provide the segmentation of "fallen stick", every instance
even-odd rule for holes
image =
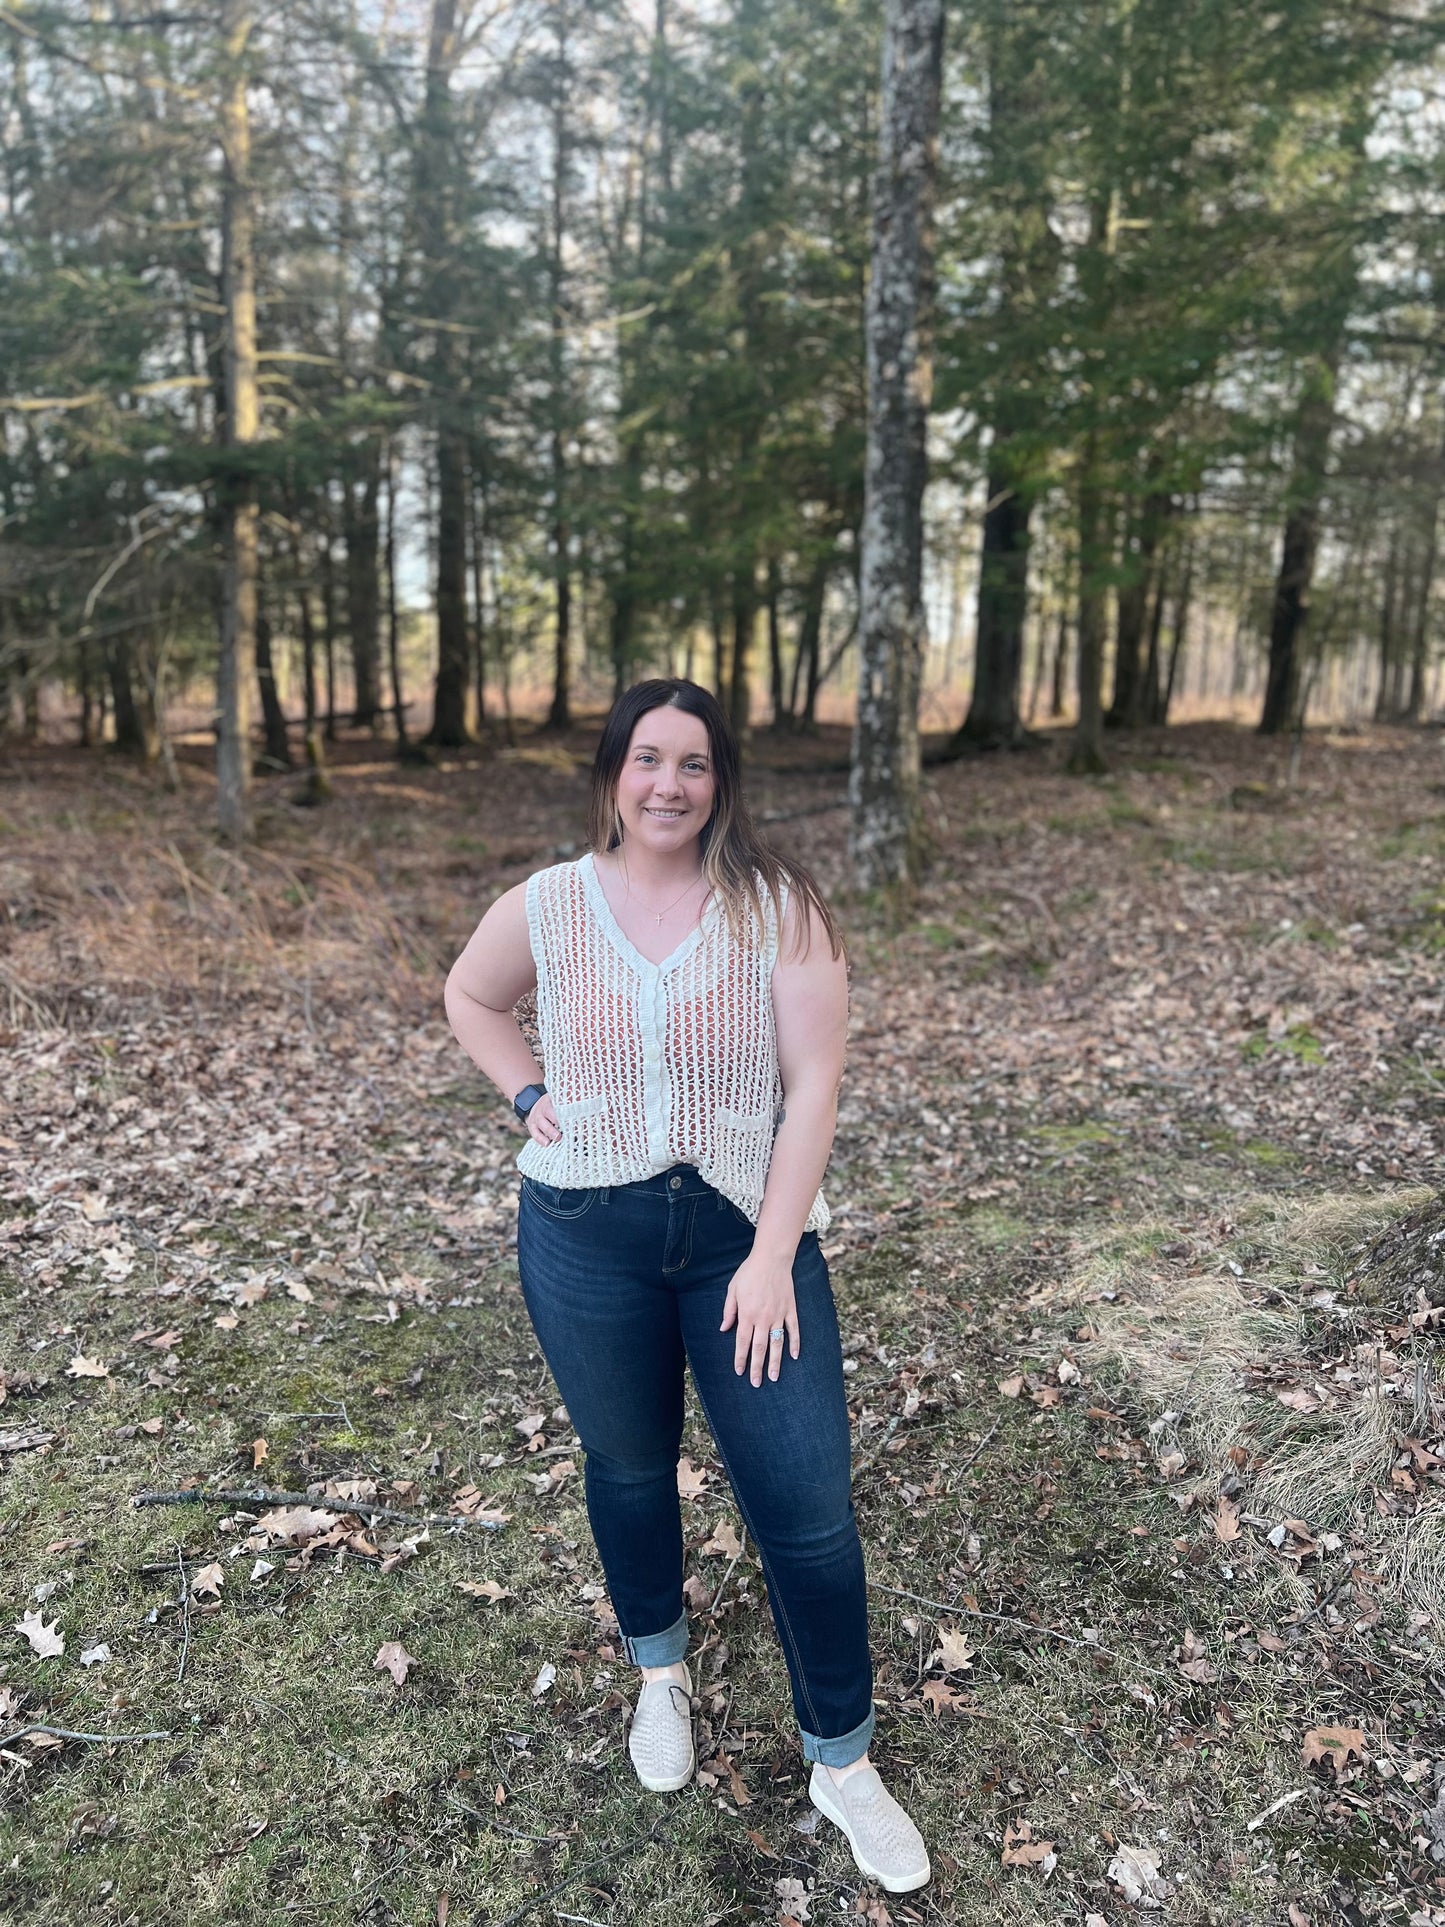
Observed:
[[[152,1741],[171,1737],[171,1730],[129,1734],[125,1733],[97,1734],[70,1730],[47,1724],[33,1723],[7,1735],[0,1735],[0,1748],[11,1745],[33,1734],[43,1734],[67,1740],[94,1743],[111,1743]]]
[[[1078,1638],[1046,1625],[1035,1624],[1015,1616],[967,1606],[962,1603],[952,1605],[875,1581],[867,1581],[869,1588],[914,1602],[950,1616],[978,1619],[1012,1626],[1028,1634],[1052,1638],[1066,1644],[1117,1659],[1137,1670],[1162,1678],[1173,1679],[1167,1671],[1130,1658],[1099,1642]]]
[[[486,1530],[500,1530],[500,1522],[457,1513],[439,1514],[420,1514],[365,1502],[344,1500],[331,1496],[266,1489],[227,1489],[198,1487],[179,1491],[147,1492],[132,1496],[131,1503],[135,1508],[163,1505],[216,1503],[231,1506],[254,1507],[307,1506],[342,1517],[348,1514],[420,1526],[447,1524],[477,1525]]]

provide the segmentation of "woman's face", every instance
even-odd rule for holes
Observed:
[[[665,854],[677,851],[700,834],[711,814],[715,792],[715,778],[705,722],[674,705],[665,705],[645,713],[636,724],[618,780],[616,800],[623,827],[624,843]]]

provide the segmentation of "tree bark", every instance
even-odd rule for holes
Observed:
[[[555,590],[554,676],[547,727],[560,730],[570,726],[571,534],[566,438],[570,411],[567,395],[565,318],[564,304],[566,292],[564,255],[567,177],[570,160],[567,75],[568,45],[566,9],[555,2],[556,72],[552,102],[553,169],[551,186],[552,227],[548,262],[552,504],[552,541]]]
[[[1340,351],[1336,344],[1324,355],[1314,358],[1307,370],[1297,415],[1291,478],[1280,563],[1273,597],[1266,688],[1258,733],[1269,735],[1281,732],[1292,724],[1298,698],[1300,651],[1307,620],[1320,532],[1320,516],[1329,446],[1334,422],[1334,396]]]
[[[343,482],[347,616],[353,663],[356,725],[376,730],[381,711],[379,624],[380,598],[379,446],[374,436],[367,441],[361,453],[362,471],[358,479]]]
[[[885,0],[879,162],[873,207],[871,265],[866,321],[868,387],[865,501],[861,549],[858,698],[849,783],[851,860],[857,884],[864,889],[896,887],[910,882],[918,865],[919,703],[927,621],[922,592],[922,504],[927,475],[926,429],[932,379],[933,225],[944,25],[943,0]]]
[[[226,75],[219,122],[223,155],[222,244],[223,363],[225,390],[224,448],[242,459],[259,434],[250,136],[245,58],[254,18],[250,0],[222,0],[221,23]],[[224,563],[218,677],[218,826],[222,837],[236,842],[246,834],[250,762],[251,693],[255,672],[258,560],[258,512],[253,479],[238,464],[222,470],[219,491]]]
[[[968,711],[954,738],[955,747],[988,750],[1018,746],[1024,735],[1019,709],[1028,579],[1030,504],[1015,486],[1006,459],[1006,441],[991,448],[986,477],[987,504],[984,517],[977,608],[974,682]]]
[[[729,696],[729,717],[735,735],[741,741],[749,727],[750,705],[750,686],[749,679],[751,647],[756,624],[758,603],[754,562],[751,556],[735,572],[733,580],[731,678]]]
[[[1093,470],[1095,452],[1090,437],[1078,486],[1079,557],[1077,679],[1078,719],[1068,767],[1073,773],[1098,774],[1108,770],[1103,744],[1102,678],[1107,625],[1107,574],[1112,548],[1109,514],[1101,486]]]
[[[255,657],[264,728],[264,753],[268,762],[282,769],[290,769],[292,764],[286,721],[276,686],[272,649],[272,633],[269,618],[259,610],[256,618]]]
[[[453,330],[439,325],[432,340],[435,375],[437,506],[435,600],[437,655],[432,724],[425,740],[440,747],[459,747],[471,740],[467,711],[470,680],[470,653],[466,606],[468,465],[466,425],[463,419],[459,355]],[[425,247],[429,306],[441,323],[451,317],[458,240],[457,173],[451,80],[459,55],[456,0],[434,0],[431,16],[425,94],[418,148],[418,216]]]
[[[1126,542],[1128,578],[1118,590],[1114,691],[1105,720],[1109,727],[1136,728],[1149,717],[1151,708],[1145,661],[1146,628],[1151,591],[1155,586],[1155,562],[1167,499],[1152,491],[1143,501]]]
[[[1441,499],[1445,489],[1445,445],[1437,456],[1423,512],[1424,541],[1414,616],[1411,656],[1411,678],[1405,720],[1420,724],[1425,714],[1425,690],[1430,654],[1430,608],[1437,566]]]
[[[409,746],[399,647],[399,623],[396,576],[396,479],[393,447],[388,439],[385,463],[387,490],[385,541],[387,656],[390,675],[393,714],[398,750],[404,753]]]

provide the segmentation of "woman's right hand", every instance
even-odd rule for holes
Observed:
[[[527,1131],[534,1141],[544,1146],[550,1146],[560,1142],[561,1134],[550,1094],[543,1093],[529,1109],[525,1121]]]

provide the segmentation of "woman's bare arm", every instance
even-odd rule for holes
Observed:
[[[815,912],[810,915],[806,947],[796,941],[799,898],[789,901],[787,925],[771,981],[780,1075],[784,1093],[784,1115],[775,1139],[754,1248],[792,1257],[830,1156],[836,1125],[838,1092],[844,1069],[848,1007],[846,958],[832,956],[827,934]]]
[[[540,1080],[537,1063],[512,1012],[518,1000],[536,987],[536,968],[530,944],[525,905],[525,883],[504,892],[489,908],[447,977],[444,1002],[453,1031],[468,1055],[509,1101],[526,1085]],[[539,1130],[530,1133],[546,1143],[556,1135],[554,1118],[544,1137]],[[544,1097],[531,1115],[536,1118],[541,1105],[551,1106]]]

